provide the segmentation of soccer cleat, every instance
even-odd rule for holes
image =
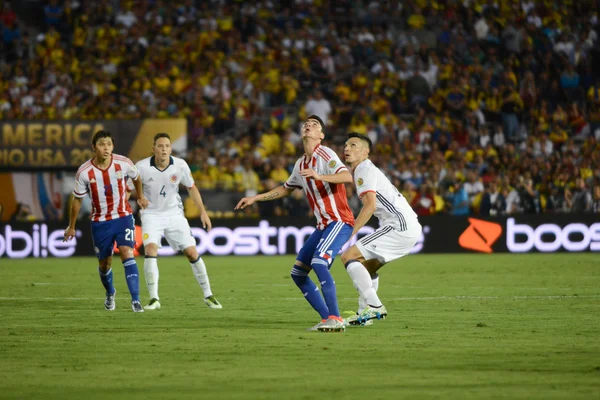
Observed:
[[[156,310],[160,309],[161,305],[158,299],[154,298],[152,298],[147,306],[144,307],[145,310]]]
[[[309,331],[316,331],[320,330],[318,328],[328,320],[323,319],[318,323],[312,327],[306,329]]]
[[[375,319],[385,319],[387,315],[387,311],[385,306],[381,305],[383,306],[377,308],[375,307],[367,306],[367,308],[361,312],[357,319],[360,324],[364,324],[368,321]]]
[[[347,327],[348,325],[353,326],[369,326],[373,324],[373,320],[368,320],[364,322],[363,323],[359,322],[359,315],[355,313],[355,314],[345,319],[344,318],[344,323]]]
[[[107,293],[106,295],[105,304],[104,302],[105,309],[110,311],[115,310],[116,306],[115,302],[115,298],[116,290],[115,292],[111,294]]]
[[[215,309],[220,309],[223,307],[222,306],[214,296],[210,296],[206,298],[205,297],[204,301],[206,305],[210,308]]]
[[[131,304],[133,312],[139,313],[144,312],[144,310],[140,302],[136,300],[133,300]]]
[[[345,331],[345,327],[344,323],[342,319],[338,317],[332,317],[330,316],[327,321],[320,324],[317,328],[318,331],[323,332],[343,332]]]

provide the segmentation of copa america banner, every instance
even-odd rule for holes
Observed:
[[[186,138],[187,130],[187,119],[144,119],[142,120],[107,120],[85,121],[4,121],[0,123],[0,170],[8,171],[23,170],[47,170],[51,169],[70,170],[76,170],[79,166],[92,157],[91,141],[93,134],[99,130],[109,130],[115,138],[115,153],[124,155],[136,161],[149,155],[153,137],[156,133],[163,132],[169,133],[173,142]]]
[[[469,218],[445,216],[420,217],[423,228],[423,233],[411,253],[475,253],[490,254],[494,253],[565,252],[600,252],[600,214],[560,214],[505,217],[492,219]],[[198,252],[202,255],[238,255],[243,256],[296,254],[315,228],[313,219],[264,220],[214,219],[212,231],[208,232],[201,228],[199,220],[190,220],[192,234],[196,239]],[[83,221],[77,225],[76,240],[64,243],[62,239],[66,223],[51,222],[0,224],[0,258],[93,256],[93,248],[89,222]],[[343,249],[354,243],[361,237],[374,231],[377,227],[371,224],[364,227]],[[136,255],[143,255],[142,232],[139,223],[136,227]],[[163,246],[159,251],[159,256],[170,256],[176,254],[163,240]],[[370,223],[376,222],[373,218]]]

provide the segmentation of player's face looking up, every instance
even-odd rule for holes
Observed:
[[[301,136],[303,139],[308,138],[319,140],[322,140],[324,137],[321,127],[320,123],[316,120],[312,119],[307,119],[302,126],[301,131]]]
[[[157,161],[161,163],[166,162],[169,158],[172,152],[170,139],[162,137],[164,138],[158,138],[155,142],[153,147],[153,151]]]
[[[344,149],[344,154],[346,163],[351,164],[356,162],[361,161],[367,158],[369,153],[368,146],[364,141],[357,138],[351,138],[346,141]]]
[[[112,154],[114,147],[112,139],[113,138],[107,137],[101,138],[96,141],[96,143],[92,145],[94,151],[96,156],[100,160],[104,160],[110,158]]]

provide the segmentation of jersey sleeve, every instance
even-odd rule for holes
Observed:
[[[139,172],[137,167],[130,159],[126,158],[125,159],[122,164],[125,171],[125,174],[131,178],[131,179],[135,179],[139,176]]]
[[[326,173],[327,175],[336,174],[343,171],[348,171],[347,167],[343,164],[337,154],[333,151],[328,151],[327,154],[329,155],[329,159],[327,162]]]
[[[75,187],[73,192],[74,196],[78,198],[82,198],[86,196],[87,195],[89,190],[88,187],[88,181],[87,176],[79,171],[78,171],[75,178]]]
[[[376,183],[377,178],[375,174],[371,174],[368,168],[358,168],[355,172],[354,176],[356,189],[359,198],[363,198],[361,197],[368,192],[376,193]]]
[[[183,161],[182,160],[181,167],[182,177],[180,183],[189,189],[190,188],[194,187],[195,183],[194,179],[192,175],[191,170],[187,162]]]
[[[302,178],[299,173],[299,163],[298,161],[295,165],[291,174],[285,183],[284,182],[284,187],[287,189],[301,189],[303,188],[302,183]]]

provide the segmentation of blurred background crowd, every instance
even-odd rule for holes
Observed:
[[[296,159],[303,153],[298,127],[307,115],[317,114],[327,123],[325,143],[340,155],[347,131],[368,135],[375,144],[371,159],[386,173],[420,215],[447,214],[485,216],[530,213],[600,212],[600,61],[598,37],[598,0],[408,0],[404,1],[316,0],[261,1],[89,0],[8,1],[0,1],[0,120],[188,118],[189,126],[187,159],[208,205],[219,216],[232,216],[232,203],[242,196],[262,192],[286,181]],[[303,195],[298,191],[288,199],[247,209],[247,215],[274,216],[302,216],[310,213]],[[347,186],[350,205],[357,213],[361,206],[352,187]],[[189,218],[196,217],[194,207],[187,207]]]

